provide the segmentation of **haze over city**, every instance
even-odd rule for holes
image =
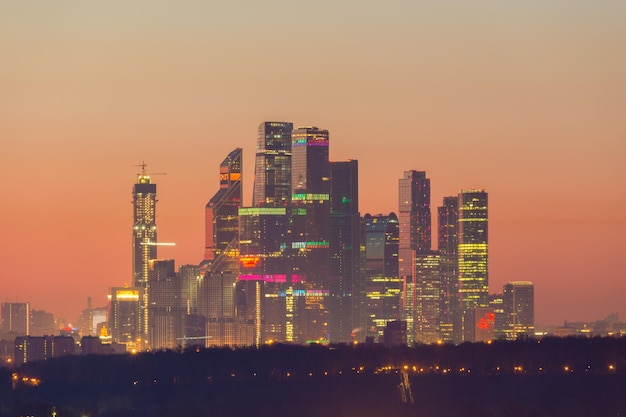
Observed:
[[[622,161],[626,153],[626,56],[626,5],[622,2],[484,2],[470,4],[456,0],[436,5],[401,2],[319,2],[314,5],[275,1],[215,5],[192,1],[185,2],[155,1],[95,3],[0,2],[0,144],[0,192],[4,200],[0,208],[0,300],[25,302],[73,321],[91,295],[95,306],[106,305],[107,288],[131,283],[132,186],[143,160],[158,184],[157,224],[160,242],[177,242],[174,248],[159,248],[159,257],[185,264],[201,262],[204,246],[204,206],[218,187],[218,164],[235,147],[243,148],[244,204],[251,202],[257,124],[268,119],[329,129],[331,160],[358,159],[360,170],[360,213],[398,212],[398,180],[407,169],[425,171],[431,180],[431,210],[463,188],[485,188],[489,194],[489,291],[497,293],[508,280],[529,280],[535,284],[535,321],[539,324],[560,324],[565,320],[596,320],[614,312],[626,319],[623,297],[626,287],[623,235],[626,231],[626,170]]]

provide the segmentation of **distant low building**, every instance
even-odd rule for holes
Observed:
[[[20,336],[15,339],[15,347],[14,360],[16,366],[29,362],[67,355],[75,353],[75,344],[74,339],[70,336]]]
[[[407,346],[407,321],[397,320],[395,321],[388,322],[383,334],[384,341],[384,345],[388,347],[397,346]]]

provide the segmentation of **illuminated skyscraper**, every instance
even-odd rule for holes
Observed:
[[[238,211],[242,203],[242,148],[237,148],[230,153],[220,165],[220,188],[207,204],[205,210],[205,246],[204,263],[210,272],[227,272],[237,273],[238,267]]]
[[[329,230],[330,274],[329,327],[330,341],[335,342],[349,342],[353,340],[363,341],[365,337],[365,281],[362,276],[361,247],[361,232],[360,215],[358,209],[358,160],[330,162],[330,207]]]
[[[462,190],[458,197],[459,210],[458,215],[458,274],[460,307],[465,310],[489,306],[488,283],[488,194],[483,190]]]
[[[137,182],[133,188],[133,263],[134,285],[138,287],[146,287],[148,282],[148,273],[149,269],[148,260],[157,258],[157,248],[155,244],[157,241],[156,218],[156,184],[151,183],[151,178],[146,172],[146,165],[142,164],[142,173],[137,175]]]
[[[257,139],[255,167],[255,175],[253,191],[253,206],[283,206],[289,203],[291,195],[291,162],[292,132],[293,124],[285,122],[264,122],[259,125]]]
[[[439,327],[440,313],[440,259],[439,255],[436,251],[420,252],[416,251],[414,255],[414,268],[412,275],[414,284],[412,297],[414,310],[413,319],[414,317],[414,334],[413,341],[420,343],[434,343],[438,341],[440,337]]]
[[[142,303],[144,288],[138,287],[115,287],[110,290],[109,317],[109,329],[113,342],[126,344],[128,349],[137,348],[142,349],[144,334],[142,324]]]
[[[292,131],[292,210],[303,215],[292,215],[292,247],[302,249],[294,257],[294,268],[304,275],[307,293],[306,300],[306,317],[304,327],[307,340],[328,340],[328,325],[329,261],[330,172],[329,161],[329,132],[312,126],[304,126]]]
[[[534,287],[531,281],[513,281],[504,285],[503,290],[504,328],[505,336],[507,340],[515,340],[521,336],[534,336]]]
[[[444,197],[442,206],[438,207],[438,249],[440,256],[440,328],[442,340],[459,342],[461,341],[460,324],[460,317],[457,298],[458,282],[458,273],[457,268],[458,256],[458,199],[455,195],[454,197]]]
[[[402,299],[401,303],[402,317],[407,323],[407,332],[408,342],[412,344],[415,333],[413,325],[415,310],[413,296],[415,292],[412,271],[414,267],[413,254],[418,253],[428,253],[431,249],[431,222],[430,199],[430,179],[426,178],[425,172],[415,171],[404,171],[404,177],[399,180],[399,274],[402,285]]]
[[[365,245],[366,259],[365,263],[366,275],[366,308],[368,320],[367,325],[367,335],[380,339],[383,335],[388,322],[400,320],[400,281],[398,275],[398,258],[399,230],[398,219],[394,212],[387,215],[378,214],[373,216],[366,214],[363,219],[365,234]]]
[[[206,346],[241,345],[247,342],[240,340],[239,335],[245,333],[245,320],[238,316],[236,305],[240,247],[239,242],[239,212],[242,202],[242,149],[236,148],[221,162],[219,175],[220,187],[208,203],[205,210],[205,251],[204,260],[201,265],[205,272],[198,289],[198,304],[197,313],[206,318]],[[239,313],[244,314],[245,309],[241,309]],[[252,344],[250,339],[247,344]]]
[[[140,287],[146,289],[142,292],[141,311],[139,319],[141,320],[143,332],[143,340],[147,340],[149,327],[148,320],[148,298],[149,272],[149,260],[157,258],[156,197],[156,184],[151,183],[151,178],[146,172],[146,164],[141,164],[142,170],[141,174],[137,174],[137,182],[134,186],[133,191],[133,254],[132,260],[133,266],[133,282],[135,287]]]

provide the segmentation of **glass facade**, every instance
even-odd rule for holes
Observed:
[[[515,340],[522,336],[534,336],[534,286],[532,282],[524,281],[514,281],[504,285],[503,290],[504,332],[506,340]]]
[[[458,197],[459,210],[458,235],[458,274],[460,307],[466,310],[479,307],[485,307],[489,306],[488,289],[488,194],[483,190],[462,190]]]
[[[400,280],[398,276],[398,260],[399,228],[398,219],[394,212],[387,215],[374,215],[366,214],[363,219],[365,239],[366,300],[367,322],[367,335],[379,340],[383,337],[387,323],[400,319],[399,309],[400,305]]]
[[[358,209],[358,161],[352,161],[330,162],[330,198],[329,237],[330,262],[329,303],[329,338],[331,342],[340,342],[363,341],[365,337],[365,282],[362,276],[361,247],[361,234],[360,215]]]
[[[414,304],[415,284],[413,280],[412,273],[414,267],[413,260],[413,253],[428,253],[431,248],[431,222],[430,199],[430,179],[426,178],[425,171],[404,171],[404,177],[399,180],[399,274],[402,286],[401,308],[402,319],[407,321],[407,333],[408,343],[412,343],[415,332],[413,325],[414,321]]]
[[[255,166],[255,176],[253,190],[253,206],[283,206],[289,203],[291,194],[291,166],[292,134],[293,124],[285,122],[264,122],[259,125],[257,139]]]
[[[443,341],[453,341],[457,343],[461,341],[460,327],[460,318],[457,298],[458,284],[458,273],[457,269],[458,255],[458,198],[455,196],[451,197],[444,197],[442,206],[438,207],[438,249],[440,256],[440,327],[441,337]]]
[[[305,277],[306,299],[306,316],[301,324],[306,340],[329,340],[328,326],[329,262],[330,171],[329,164],[329,132],[312,126],[304,126],[292,131],[292,198],[293,210],[303,213],[291,216],[291,241],[297,243],[306,242],[304,247],[293,253],[293,268]],[[317,242],[313,246],[308,243]]]

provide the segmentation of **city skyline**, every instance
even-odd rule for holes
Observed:
[[[43,5],[39,15],[20,5],[2,5],[0,47],[7,52],[6,66],[0,70],[0,136],[3,146],[0,221],[0,300],[25,302],[73,321],[92,296],[95,308],[105,304],[108,288],[132,284],[131,238],[132,218],[131,190],[143,160],[149,173],[165,172],[156,177],[159,240],[178,245],[159,249],[159,258],[176,260],[176,265],[200,262],[205,248],[204,207],[219,185],[215,171],[224,156],[237,147],[243,148],[243,206],[251,205],[256,128],[262,121],[281,120],[328,129],[331,137],[330,160],[358,159],[360,215],[397,212],[397,181],[406,170],[425,171],[431,182],[431,208],[440,206],[444,197],[472,187],[489,192],[489,290],[496,293],[508,281],[533,281],[535,288],[536,324],[562,324],[563,320],[595,320],[616,312],[626,318],[623,296],[626,290],[623,234],[626,230],[626,171],[621,160],[626,153],[626,123],[621,115],[626,103],[626,63],[620,53],[626,42],[626,6],[618,3],[542,4],[465,6],[458,1],[453,12],[444,6],[393,5],[385,8],[367,4],[353,13],[353,3],[309,9],[305,22],[323,21],[329,29],[317,35],[296,31],[297,6],[281,8],[275,14],[251,5],[249,10],[227,5],[216,13],[234,26],[217,22],[203,5],[179,9],[166,19],[168,2],[155,2],[149,12],[138,6]],[[257,15],[282,24],[254,39]],[[318,55],[316,68],[296,65]],[[275,65],[273,53],[286,59]],[[290,53],[279,54],[282,41]]]

